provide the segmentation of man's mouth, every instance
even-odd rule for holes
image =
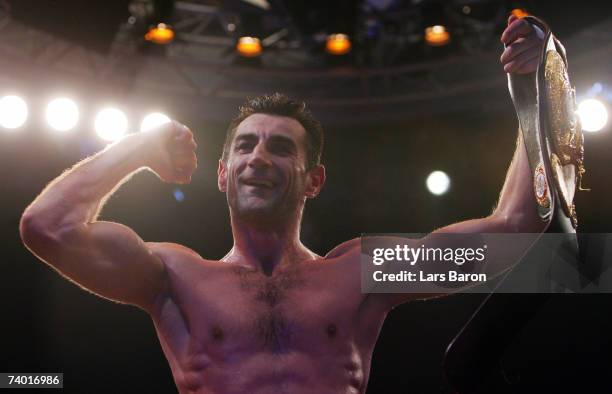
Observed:
[[[247,178],[242,180],[242,184],[243,183],[249,186],[265,188],[270,188],[270,189],[274,187],[274,183],[271,181],[267,179],[257,178]]]

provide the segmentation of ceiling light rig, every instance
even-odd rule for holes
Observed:
[[[424,38],[426,43],[431,46],[444,46],[450,42],[450,34],[447,30],[445,26],[441,25],[435,25],[426,28]]]
[[[156,25],[158,26],[151,27],[145,35],[145,40],[150,41],[157,44],[163,45],[168,44],[174,40],[175,34],[171,26],[164,23],[160,23]]]
[[[205,64],[286,68],[334,67],[340,64],[359,67],[383,67],[424,62],[453,54],[471,53],[489,50],[492,43],[497,41],[494,34],[505,22],[509,13],[522,17],[528,14],[525,8],[513,7],[503,2],[489,2],[475,1],[453,2],[454,6],[442,6],[440,2],[420,1],[409,7],[408,2],[382,2],[378,0],[365,0],[366,6],[343,13],[317,3],[299,7],[298,2],[288,2],[286,11],[280,12],[274,7],[268,7],[270,0],[249,2],[246,6],[225,9],[218,2],[198,0],[183,0],[174,2],[171,10],[160,6],[161,0],[130,0],[134,34],[136,45],[120,47],[141,49],[148,54],[179,58],[199,58]],[[180,44],[166,51],[149,45],[139,46],[145,33],[149,43],[166,44],[180,40]],[[444,47],[448,50],[430,50],[431,47]],[[307,18],[304,9],[309,10]]]
[[[336,33],[334,34],[330,34],[327,38],[326,45],[326,49],[327,53],[334,55],[343,55],[348,53],[351,49],[351,42],[348,35],[340,33]]]
[[[240,37],[236,46],[236,49],[239,54],[244,57],[250,58],[259,56],[263,50],[260,40],[256,37],[248,36]]]

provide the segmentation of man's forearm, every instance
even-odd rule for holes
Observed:
[[[502,233],[513,232],[534,233],[541,232],[546,225],[539,217],[537,213],[535,198],[533,194],[533,181],[526,151],[522,137],[519,135],[515,152],[507,173],[498,204],[492,214],[488,217],[464,221],[446,226],[435,231],[439,233]]]
[[[505,218],[511,227],[517,232],[538,232],[542,230],[544,226],[544,222],[540,219],[537,213],[533,187],[533,176],[530,169],[525,144],[519,129],[516,149],[507,173],[498,204],[494,212],[494,214]]]
[[[35,221],[37,226],[47,229],[55,229],[60,230],[64,228],[91,222],[95,220],[106,198],[125,180],[133,173],[146,165],[146,161],[143,156],[143,139],[137,133],[126,137],[94,155],[82,161],[51,182],[26,210],[23,217]]]

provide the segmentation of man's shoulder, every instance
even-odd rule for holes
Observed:
[[[183,264],[194,263],[202,265],[205,265],[210,262],[199,255],[196,251],[186,246],[180,244],[169,242],[147,242],[147,246],[151,252],[162,260],[166,265]]]
[[[325,259],[331,259],[343,257],[354,256],[358,256],[361,246],[361,238],[355,238],[348,241],[344,242],[339,245],[335,247],[326,254]]]
[[[190,248],[186,246],[180,244],[169,242],[146,242],[147,245],[152,252],[156,254],[177,254],[175,253],[183,254],[187,254],[196,256],[200,256],[197,252]]]

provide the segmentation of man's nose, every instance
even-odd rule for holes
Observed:
[[[271,163],[269,153],[263,144],[256,145],[251,154],[249,160],[249,166],[256,167],[260,167],[269,166]]]

